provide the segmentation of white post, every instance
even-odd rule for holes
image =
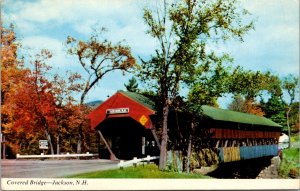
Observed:
[[[16,156],[17,160],[20,156],[20,154],[17,154]]]
[[[150,162],[150,155],[147,155],[146,161],[147,159],[147,164],[151,163]]]
[[[120,165],[120,169],[123,169],[124,165],[124,160],[120,160],[119,167]]]
[[[44,153],[41,153],[41,155],[44,155]]]
[[[137,165],[137,157],[134,157],[133,160],[133,164],[135,168]]]
[[[142,154],[144,157],[145,153],[145,144],[146,140],[145,137],[142,137]]]

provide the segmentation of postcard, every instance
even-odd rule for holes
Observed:
[[[8,190],[278,190],[299,189],[299,152],[300,146],[299,129],[299,0],[280,1],[276,0],[210,0],[179,1],[109,0],[46,0],[24,1],[2,0],[1,5],[1,190]]]

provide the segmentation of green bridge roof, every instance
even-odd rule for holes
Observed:
[[[264,117],[259,116],[252,114],[250,114],[239,112],[228,110],[221,109],[208,106],[204,105],[206,106],[202,106],[202,110],[204,115],[209,117],[212,119],[221,121],[234,122],[247,124],[258,125],[268,126],[277,127],[281,127],[280,125],[276,123],[271,120]]]
[[[230,122],[241,123],[245,124],[258,125],[276,127],[281,127],[280,125],[267,118],[259,116],[252,114],[245,113],[228,110],[213,107],[204,105],[203,107],[202,105],[202,110],[204,115],[214,120]],[[121,90],[117,92],[119,92],[129,97],[135,101],[154,111],[156,111],[155,107],[155,103],[150,99],[140,94],[132,92],[124,91]]]
[[[156,111],[155,107],[155,103],[150,99],[140,94],[132,92],[125,91],[119,90],[121,91],[117,91],[123,94],[137,102],[154,111]]]

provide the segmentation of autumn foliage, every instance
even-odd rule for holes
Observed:
[[[48,141],[49,147],[48,153],[54,154],[58,154],[62,152],[79,153],[88,151],[93,152],[97,152],[97,134],[90,129],[89,122],[86,117],[90,110],[84,103],[87,94],[106,74],[116,70],[122,71],[123,73],[135,67],[135,60],[131,53],[130,48],[120,42],[113,44],[106,39],[98,38],[105,30],[97,31],[86,41],[77,40],[69,36],[66,44],[68,53],[77,57],[88,77],[85,80],[79,73],[73,73],[69,71],[62,76],[53,72],[52,68],[47,62],[52,57],[52,53],[47,50],[42,50],[37,54],[32,57],[26,62],[19,58],[23,55],[18,55],[18,50],[21,46],[17,42],[13,25],[9,28],[1,28],[1,108],[2,136],[5,141],[3,148],[7,148],[7,153],[8,157],[14,157],[16,153],[25,154],[39,154],[39,140],[43,139]],[[75,100],[76,95],[81,95],[79,100]]]
[[[89,127],[89,123],[85,117],[89,110],[85,105],[76,103],[73,97],[74,93],[82,91],[81,75],[70,72],[62,78],[57,74],[52,74],[52,68],[47,64],[47,60],[52,56],[50,52],[44,49],[40,53],[35,55],[30,62],[25,67],[22,60],[18,58],[17,54],[19,46],[16,39],[13,27],[6,29],[2,27],[1,34],[1,119],[2,137],[5,138],[6,157],[13,158],[16,153],[25,154],[38,154],[42,152],[39,148],[39,140],[43,139],[48,140],[49,146],[48,153],[54,154],[64,152],[76,152],[76,147],[78,136],[78,124],[82,126],[82,133],[84,138],[83,151],[94,151],[96,147],[96,137]]]

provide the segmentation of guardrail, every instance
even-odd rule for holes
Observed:
[[[136,158],[138,157],[134,157],[133,160],[125,161],[124,163],[124,160],[120,160],[119,165],[118,163],[118,167],[122,169],[122,168],[130,166],[135,166],[139,163],[146,161],[149,164],[151,160],[159,159],[159,156],[152,156],[152,157],[148,155],[147,157],[139,159]]]
[[[42,152],[41,155],[23,155],[17,154],[16,157],[17,159],[21,159],[36,158],[60,158],[77,157],[89,157],[98,156],[98,154],[91,154],[88,152],[84,154],[68,154],[70,153],[55,155],[44,155]]]

